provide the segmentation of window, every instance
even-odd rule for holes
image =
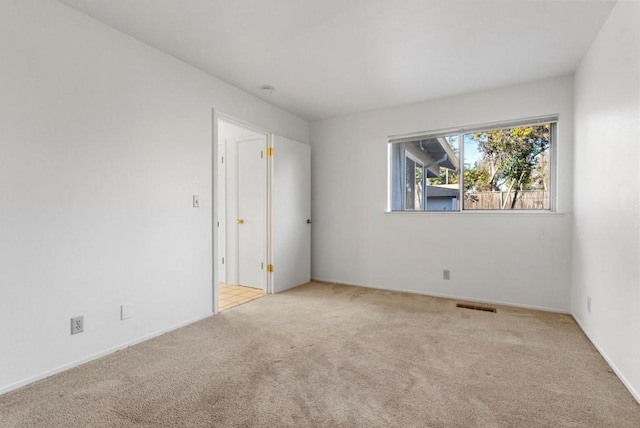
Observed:
[[[557,116],[498,124],[477,126],[464,129],[396,137],[389,138],[390,191],[389,202],[391,211],[449,211],[472,210],[551,210],[551,157],[554,141]]]

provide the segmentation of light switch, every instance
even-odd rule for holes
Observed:
[[[121,320],[131,319],[132,315],[132,310],[130,302],[125,304],[121,305]]]
[[[198,208],[200,207],[199,202],[199,195],[193,195],[193,206],[194,208]]]

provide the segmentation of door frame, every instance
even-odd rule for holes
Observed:
[[[273,132],[236,117],[223,112],[214,108],[212,110],[212,172],[211,180],[212,222],[212,264],[213,294],[212,305],[214,314],[219,314],[219,301],[218,297],[219,287],[219,283],[217,263],[219,257],[218,244],[219,238],[218,229],[216,225],[219,220],[218,213],[218,207],[216,191],[218,168],[218,122],[221,120],[234,125],[242,127],[251,131],[266,135],[267,149],[273,146]],[[265,263],[268,265],[271,261],[271,253],[269,244],[271,237],[270,230],[271,220],[270,216],[271,178],[271,161],[267,155],[267,189],[266,193],[267,201],[265,205],[266,209],[266,225],[265,229],[266,257]],[[267,279],[266,284],[267,294],[273,294],[271,275],[267,274]]]
[[[217,148],[218,152],[215,162],[218,168],[215,176],[219,181],[213,184],[216,186],[214,190],[214,197],[217,191],[223,189],[223,195],[219,195],[215,196],[217,209],[221,211],[218,218],[214,223],[215,229],[218,233],[218,241],[216,244],[216,251],[218,251],[218,257],[213,259],[217,263],[218,281],[220,283],[220,276],[224,277],[224,282],[227,282],[228,274],[226,267],[226,258],[228,258],[227,249],[226,225],[227,219],[226,211],[227,207],[226,194],[226,165],[223,161],[226,156],[226,144],[222,145],[218,142]],[[224,249],[219,245],[224,243]],[[224,239],[220,239],[223,235]],[[221,228],[221,225],[226,226]],[[224,261],[221,260],[224,256]],[[221,146],[225,148],[223,150]]]

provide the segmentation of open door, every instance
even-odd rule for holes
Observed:
[[[271,266],[274,270],[270,276],[272,293],[276,293],[309,282],[310,278],[311,235],[310,160],[310,146],[274,134],[272,138],[270,214]]]
[[[237,284],[239,285],[261,289],[266,292],[266,252],[267,244],[265,240],[267,223],[266,212],[267,176],[266,153],[266,136],[258,136],[260,137],[237,141],[237,217],[236,221],[237,231],[237,253],[236,257],[237,273]]]

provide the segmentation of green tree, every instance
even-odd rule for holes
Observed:
[[[481,132],[473,134],[473,139],[477,142],[479,151],[482,157],[479,162],[465,169],[465,190],[478,191],[501,191],[514,192],[511,198],[510,209],[515,208],[519,193],[524,190],[535,189],[545,190],[548,186],[548,151],[550,139],[550,130],[548,124],[542,124]],[[509,203],[506,199],[504,208]]]

